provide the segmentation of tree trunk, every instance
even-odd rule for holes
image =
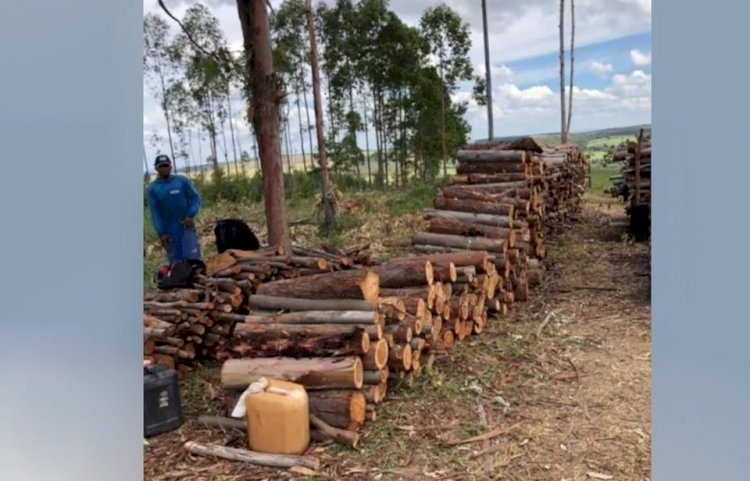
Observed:
[[[323,389],[360,389],[363,384],[363,371],[362,362],[359,357],[337,358],[280,358],[230,359],[223,364],[221,370],[221,383],[224,388],[230,390],[244,390],[252,383],[263,377],[283,380],[300,384],[308,390]]]
[[[322,103],[320,95],[320,84],[317,48],[317,44],[311,0],[305,0],[310,47],[310,54],[314,100],[319,159],[321,174],[321,183],[324,211],[324,225],[328,228],[332,228],[335,223],[335,213],[332,194],[330,191],[330,186],[324,128]]]
[[[571,4],[571,28],[570,61],[570,85],[568,105],[566,132],[566,139],[570,132],[572,113],[572,109],[574,77],[574,47],[575,25],[575,13],[574,0],[570,0]]]
[[[162,93],[162,106],[165,117],[169,143],[170,149],[171,157],[174,167],[174,172],[177,173],[176,159],[175,156],[172,136],[171,119],[169,112],[166,89],[163,73],[162,75],[162,67],[160,64],[159,69],[159,75]]]
[[[484,39],[485,72],[486,90],[486,97],[488,121],[488,141],[492,143],[493,137],[493,117],[491,69],[488,34],[487,15],[486,0],[482,0],[483,35]]]
[[[253,124],[258,140],[263,177],[265,213],[268,230],[268,244],[283,247],[291,252],[291,246],[285,201],[279,129],[279,107],[277,103],[276,78],[273,71],[272,52],[268,18],[265,1],[261,0],[237,0],[239,18],[242,28],[245,50],[248,54],[254,106]]]
[[[481,162],[464,162],[459,164],[456,170],[457,175],[478,174],[486,174],[509,173],[523,174],[527,173],[527,165],[520,163]]]
[[[308,140],[309,140],[311,158],[310,167],[312,169],[314,164],[313,159],[313,152],[314,150],[313,145],[312,130],[310,117],[310,113],[308,105],[307,94],[307,84],[303,77],[303,83],[302,88],[303,98],[305,105],[305,110],[307,125]]]
[[[299,85],[295,86],[296,103],[298,116],[298,120],[300,132],[300,139],[301,153],[303,161],[303,168],[304,172],[307,172],[307,168],[306,155],[304,143],[304,132],[301,112],[300,101]],[[311,150],[312,152],[312,145]]]
[[[445,93],[441,91],[441,141],[443,165],[443,173],[444,177],[447,177],[447,154],[446,125],[445,102]],[[445,81],[443,73],[443,60],[441,54],[440,65],[440,70],[441,86],[445,87]]]
[[[564,61],[564,0],[560,0],[559,18],[559,35],[560,41],[559,52],[560,74],[560,85],[561,107],[561,144],[567,144],[566,121],[565,88]]]
[[[372,180],[371,161],[369,143],[369,131],[367,119],[367,106],[366,102],[365,95],[362,95],[363,111],[363,118],[365,134],[366,152],[366,156],[368,179],[368,185],[372,185]]]
[[[234,157],[234,161],[236,172],[239,174],[238,154],[236,140],[233,123],[233,116],[231,108],[231,94],[228,88],[227,95],[227,106],[228,110],[231,139]],[[244,165],[243,170],[244,172]]]
[[[379,294],[379,278],[377,273],[371,271],[355,269],[275,281],[259,285],[256,294],[275,296],[296,297],[310,299],[363,299],[370,302],[376,301]]]

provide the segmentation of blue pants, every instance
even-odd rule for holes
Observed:
[[[191,260],[201,260],[201,251],[196,229],[194,228],[183,228],[169,235],[169,243],[167,249],[167,254],[170,265],[178,261]]]

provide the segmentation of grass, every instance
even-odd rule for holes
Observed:
[[[616,166],[609,166],[605,167],[597,166],[592,166],[591,171],[591,184],[590,193],[599,196],[606,196],[605,190],[611,187],[612,183],[609,179],[609,177],[619,174],[619,168]]]

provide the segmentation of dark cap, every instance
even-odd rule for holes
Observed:
[[[155,167],[158,167],[162,165],[171,165],[171,161],[168,155],[162,154],[161,154],[156,157],[154,164]]]

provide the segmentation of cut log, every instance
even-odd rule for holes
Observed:
[[[388,377],[388,369],[381,369],[379,370],[368,370],[364,371],[363,376],[363,383],[369,385],[378,385],[382,383],[387,381]]]
[[[452,183],[460,185],[472,185],[491,184],[527,181],[527,175],[523,173],[473,173],[465,175],[457,175],[452,178]]]
[[[458,150],[456,156],[459,163],[487,163],[491,162],[502,163],[524,163],[531,159],[524,150]]]
[[[379,277],[379,284],[381,288],[397,288],[418,286],[431,284],[432,267],[429,262],[419,258],[409,257],[403,257],[390,260],[375,269]]]
[[[322,274],[275,281],[259,285],[256,292],[261,295],[294,297],[310,299],[362,299],[369,302],[375,302],[379,296],[379,278],[377,273],[369,270],[351,269]]]
[[[496,227],[502,227],[509,228],[515,226],[514,220],[506,216],[448,210],[424,209],[423,216],[425,220],[429,220],[437,218],[460,221],[464,222],[481,224]]]
[[[433,200],[433,206],[437,209],[442,210],[489,214],[491,215],[506,216],[510,218],[514,218],[515,208],[512,204],[505,204],[493,202],[486,202],[470,199],[463,199],[451,198],[438,194]]]
[[[362,356],[363,368],[369,370],[380,370],[387,366],[389,353],[389,345],[385,339],[379,339],[376,341],[372,342],[367,352]]]
[[[322,311],[310,310],[268,315],[252,315],[246,316],[244,322],[250,324],[289,324],[294,325],[317,324],[323,324],[346,325],[350,324],[359,325],[377,325],[382,323],[381,316],[373,310],[365,311]]]
[[[351,431],[357,431],[363,424],[365,420],[366,400],[364,394],[359,390],[326,390],[324,391],[314,391],[308,392],[308,397],[310,413],[316,416],[328,424],[334,427]]]
[[[527,174],[527,165],[522,163],[481,162],[474,162],[472,163],[460,163],[457,167],[456,171],[458,175],[462,175],[482,173],[508,173]]]
[[[346,311],[354,310],[358,311],[373,310],[373,304],[367,301],[352,299],[310,299],[275,296],[257,295],[248,296],[247,303],[248,307],[256,309],[267,310],[306,311],[312,310],[325,311],[329,310]]]
[[[427,232],[431,233],[442,234],[456,235],[468,237],[483,237],[495,239],[507,240],[509,247],[514,247],[516,238],[515,230],[511,228],[495,227],[484,224],[464,222],[463,221],[441,218],[435,218],[428,221]]]
[[[304,358],[298,359],[292,358],[278,357],[276,358],[239,359],[231,359],[222,364],[221,375],[221,382],[224,388],[230,390],[244,390],[252,383],[263,377],[278,379],[298,383],[308,389],[343,389],[350,388],[359,389],[363,384],[363,371],[362,362],[359,357],[337,358]]]
[[[411,368],[412,360],[412,350],[410,344],[395,344],[389,353],[389,367],[395,370],[402,370],[407,371]]]
[[[412,239],[413,245],[428,245],[449,247],[463,249],[503,253],[507,251],[507,244],[504,240],[481,237],[466,237],[455,235],[427,233],[421,232],[415,234]]]
[[[234,335],[237,340],[242,340],[250,346],[255,357],[278,355],[309,356],[315,357],[333,355],[360,355],[368,352],[370,345],[370,338],[364,327],[341,325],[286,325],[282,324],[258,325],[240,323],[235,326]]]

